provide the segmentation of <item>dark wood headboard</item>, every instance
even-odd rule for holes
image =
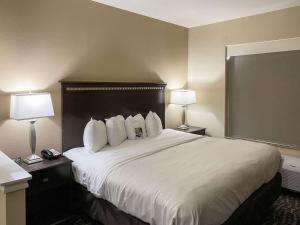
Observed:
[[[61,81],[62,89],[62,147],[64,152],[72,148],[83,146],[83,135],[84,127],[91,117],[98,120],[104,120],[112,116],[123,115],[125,118],[130,115],[134,115],[140,113],[145,117],[150,110],[157,113],[160,118],[161,118],[163,126],[165,125],[165,91],[166,83],[136,83],[114,82],[85,82]]]

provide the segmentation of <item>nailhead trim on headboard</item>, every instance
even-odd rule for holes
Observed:
[[[161,87],[67,87],[66,90],[69,91],[108,91],[119,90],[123,91],[134,90],[162,90],[165,88]]]

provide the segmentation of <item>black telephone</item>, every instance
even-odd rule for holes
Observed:
[[[41,151],[41,153],[43,157],[44,158],[49,160],[53,160],[59,158],[61,155],[62,154],[57,151],[53,149],[45,149]]]

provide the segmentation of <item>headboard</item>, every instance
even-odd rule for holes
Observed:
[[[125,118],[130,115],[134,115],[140,113],[145,117],[150,110],[157,113],[160,118],[161,118],[163,126],[165,125],[165,91],[166,83],[142,83],[108,82],[85,82],[63,81],[61,82],[62,90],[62,144],[63,152],[75,147],[83,146],[83,135],[84,127],[91,117],[98,120],[104,120],[112,116],[123,115]]]

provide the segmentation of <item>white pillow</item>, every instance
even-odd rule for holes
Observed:
[[[151,137],[158,136],[162,131],[163,130],[161,120],[159,116],[151,111],[150,111],[147,116],[145,120],[146,125],[147,135]]]
[[[92,152],[96,152],[103,148],[107,143],[107,138],[106,127],[104,123],[105,122],[94,120],[91,117],[91,119],[86,125],[84,130],[83,139],[84,146],[87,151]]]
[[[146,133],[145,121],[142,115],[140,114],[138,114],[134,116],[135,117],[129,116],[125,121],[125,125],[128,138],[132,140],[145,138],[147,136]]]
[[[108,119],[106,119],[106,126],[108,141],[111,146],[115,146],[121,144],[127,137],[125,126],[125,120],[123,116],[119,115],[118,116],[112,117]]]

